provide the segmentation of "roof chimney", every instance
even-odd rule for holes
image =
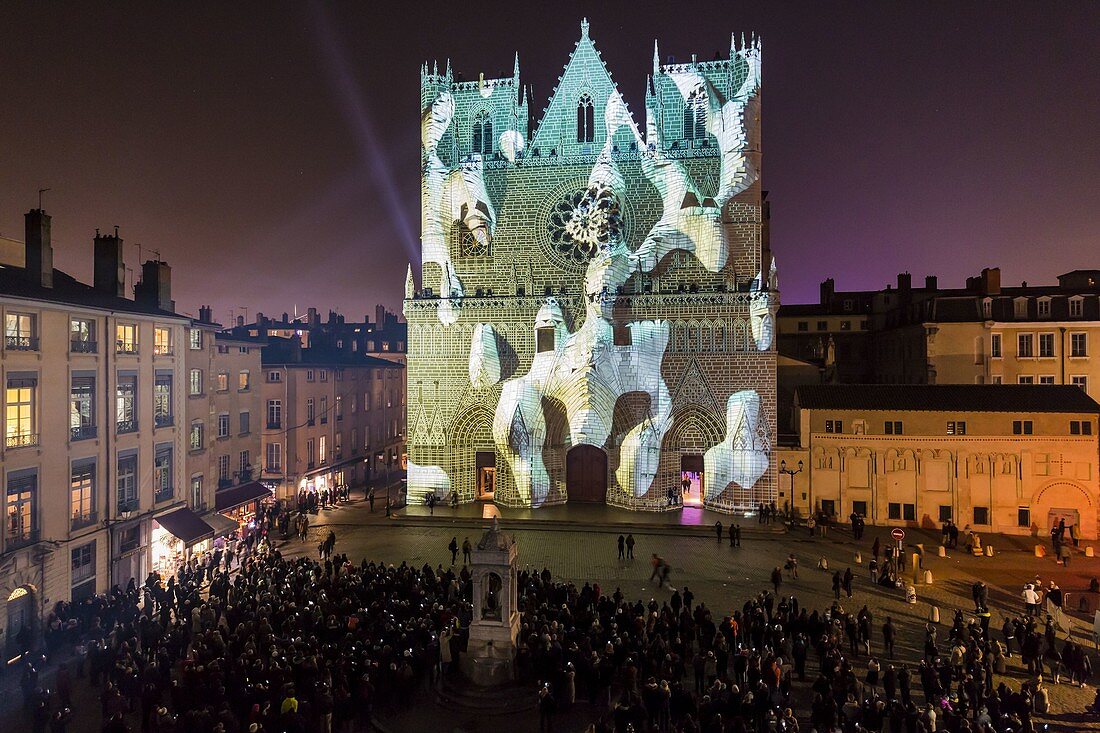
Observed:
[[[315,307],[309,307],[307,313],[307,325],[312,326],[319,325],[319,318],[317,310]]]
[[[835,282],[833,278],[828,278],[821,283],[820,288],[820,304],[824,306],[829,304],[835,292]]]
[[[123,254],[123,241],[118,235],[117,227],[114,234],[101,235],[97,228],[94,243],[94,273],[93,284],[95,289],[116,297],[125,298],[125,264]]]
[[[45,288],[53,288],[53,255],[51,241],[51,218],[43,209],[32,209],[25,214],[25,273],[28,279]]]
[[[925,277],[925,289],[934,291],[938,289],[938,277],[933,275],[929,275]]]
[[[1000,272],[999,268],[984,268],[981,273],[982,289],[983,294],[988,295],[999,295],[1001,291],[1000,278]]]
[[[909,291],[911,288],[911,283],[912,279],[910,273],[907,272],[903,273],[899,273],[897,277],[897,286],[899,291]]]
[[[204,305],[199,307],[199,315],[198,322],[206,324],[212,324],[212,311],[211,307],[207,305]]]
[[[174,312],[174,302],[171,298],[171,268],[166,262],[155,260],[149,260],[142,265],[142,278],[135,289],[135,301],[148,307],[170,312]]]

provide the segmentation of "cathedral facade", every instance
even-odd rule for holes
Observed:
[[[660,511],[695,504],[722,511],[748,510],[776,498],[775,431],[776,387],[775,316],[779,303],[775,266],[768,244],[768,212],[760,179],[760,41],[732,42],[728,58],[661,65],[655,44],[652,74],[646,81],[644,126],[638,127],[583,23],[580,37],[540,120],[532,121],[517,59],[511,78],[456,80],[450,68],[422,67],[422,261],[419,288],[410,267],[403,306],[408,324],[408,500],[492,501],[502,506],[534,508],[568,502],[603,502],[630,509]]]

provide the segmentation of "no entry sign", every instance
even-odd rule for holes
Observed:
[[[901,528],[895,528],[891,531],[891,535],[893,539],[900,542],[904,539],[905,535],[905,531]]]

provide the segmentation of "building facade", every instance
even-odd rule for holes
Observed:
[[[938,528],[947,519],[982,532],[1045,535],[1060,519],[1077,526],[1083,538],[1096,538],[1100,487],[1097,476],[1099,451],[1097,418],[1100,406],[1077,387],[1064,386],[972,385],[823,385],[798,387],[795,397],[799,438],[797,445],[780,449],[782,496],[801,516],[820,512],[845,521],[853,513],[864,516],[869,524]]]
[[[937,277],[927,277],[923,288],[914,288],[908,273],[899,274],[896,286],[877,291],[836,292],[831,279],[823,283],[820,304],[783,306],[779,315],[779,348],[784,355],[820,364],[825,382],[899,384],[1043,384],[1079,386],[1095,399],[1100,398],[1100,360],[1094,355],[1100,334],[1100,270],[1078,270],[1061,275],[1056,285],[1002,286],[999,268],[988,268],[968,280],[964,288],[938,288]]]
[[[538,124],[529,125],[528,91],[520,83],[518,56],[512,77],[462,81],[449,69],[422,67],[422,264],[419,288],[409,270],[405,304],[409,341],[409,502],[454,495],[460,503],[487,499],[506,506],[536,507],[572,501],[604,502],[633,509],[664,510],[686,501],[729,512],[775,499],[775,356],[773,340],[778,291],[767,239],[768,212],[760,182],[760,41],[731,46],[728,59],[661,65],[655,46],[652,78],[647,81],[644,135],[637,125],[589,36],[588,21]]]
[[[236,529],[235,522],[218,516],[272,495],[258,482],[262,443],[264,400],[261,386],[263,340],[222,331],[212,319],[210,308],[204,306],[189,327],[185,354],[187,455],[186,471],[188,505],[215,529],[215,534],[230,534]]]
[[[94,285],[88,286],[53,268],[49,215],[38,209],[27,213],[24,266],[5,262],[0,267],[0,304],[5,328],[0,360],[0,378],[4,383],[3,443],[0,455],[4,484],[5,516],[0,557],[0,615],[9,652],[17,653],[25,647],[19,636],[34,638],[42,615],[57,601],[78,600],[135,578],[140,584],[151,566],[150,540],[160,519],[186,511],[184,419],[184,347],[189,319],[175,313],[170,294],[170,269],[162,262],[146,262],[133,299],[127,297],[122,239],[116,234],[96,235],[94,243]]]
[[[264,400],[263,449],[261,481],[272,488],[279,499],[293,499],[301,492],[329,491],[346,486],[352,489],[369,485],[384,485],[401,472],[405,458],[405,416],[404,366],[398,362],[321,346],[303,347],[297,335],[290,339],[271,338],[263,350],[262,391]]]

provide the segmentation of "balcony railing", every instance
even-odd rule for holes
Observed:
[[[131,342],[120,340],[116,341],[116,352],[120,354],[138,354],[138,346],[136,342]]]
[[[28,351],[37,351],[39,348],[39,341],[38,337],[17,335],[5,335],[5,347],[7,350]]]
[[[6,543],[6,549],[11,550],[31,545],[39,541],[40,532],[36,527],[35,529],[15,531],[8,530],[5,535]]]
[[[323,415],[320,419],[320,423],[323,424],[327,424],[328,422],[328,417]]]
[[[13,433],[6,436],[5,444],[7,448],[15,448],[35,446],[39,444],[39,435],[36,433]]]
[[[315,464],[316,465],[314,461],[311,460],[307,462],[307,469],[311,469],[315,468]]]
[[[127,518],[123,515],[128,515],[138,511],[140,507],[139,501],[135,498],[130,499],[119,499],[117,503],[117,512],[120,517]]]
[[[97,434],[97,429],[95,425],[85,425],[83,426],[71,427],[70,431],[71,439],[74,441],[95,438]]]
[[[98,519],[98,513],[94,510],[82,515],[73,515],[71,523],[71,529],[76,530],[90,526],[96,523]]]
[[[314,426],[315,424],[315,420],[314,418],[310,418],[308,419],[307,420],[307,426]]]
[[[281,429],[281,420],[277,421],[268,420],[266,424],[266,429]]]
[[[173,350],[171,345],[159,344],[154,344],[154,356],[169,356],[173,354]]]
[[[119,434],[137,432],[138,428],[138,424],[137,420],[130,419],[132,420],[120,420],[116,422],[116,432]]]
[[[218,483],[218,489],[224,489],[233,486],[233,481],[229,478],[219,478]]]
[[[157,503],[170,500],[175,496],[173,487],[169,486],[169,487],[158,489],[154,495],[154,501]]]
[[[70,345],[70,351],[73,353],[79,353],[92,354],[97,353],[97,342],[93,340],[86,340],[72,339]]]
[[[154,426],[158,428],[172,426],[174,423],[173,415],[169,414],[154,414]]]

